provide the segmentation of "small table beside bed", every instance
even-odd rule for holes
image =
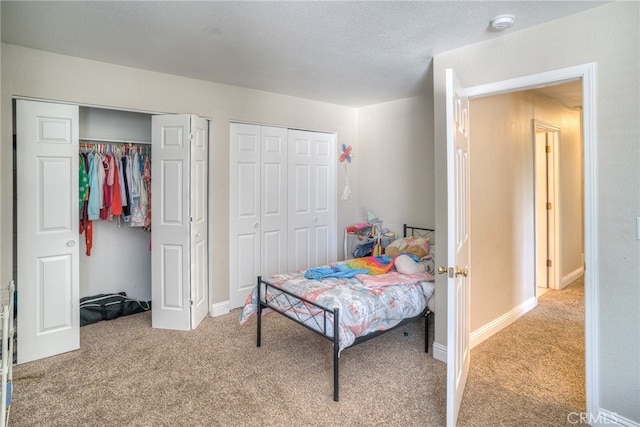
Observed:
[[[278,274],[267,277],[258,276],[257,285],[248,297],[240,317],[240,323],[244,324],[252,314],[257,314],[257,347],[261,347],[261,328],[262,314],[268,311],[277,312],[333,342],[334,356],[334,401],[339,401],[339,358],[342,350],[368,340],[422,317],[425,321],[424,349],[428,353],[428,338],[429,320],[433,313],[434,276],[433,249],[434,229],[404,225],[404,237],[391,243],[392,250],[386,249],[392,256],[364,257],[332,263],[326,266],[295,272]]]

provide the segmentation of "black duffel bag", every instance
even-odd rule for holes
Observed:
[[[147,311],[151,309],[151,302],[137,300],[128,298],[125,292],[121,292],[116,294],[102,294],[80,298],[80,326],[83,326],[105,320],[111,320],[123,316]]]

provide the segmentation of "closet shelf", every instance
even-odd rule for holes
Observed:
[[[80,137],[79,140],[86,143],[91,143],[93,142],[98,143],[102,143],[125,144],[132,144],[147,145],[151,145],[151,141],[140,141],[126,140],[110,139],[98,138]]]

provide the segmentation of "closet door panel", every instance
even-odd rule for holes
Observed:
[[[230,176],[229,219],[230,223],[229,232],[229,259],[230,263],[229,274],[230,287],[229,292],[230,309],[242,306],[255,284],[260,268],[260,218],[261,214],[260,201],[261,147],[260,126],[254,125],[230,123]]]
[[[18,363],[23,363],[73,350],[79,349],[79,313],[78,186],[78,106],[18,100],[16,128],[17,152],[17,264],[18,327]]]
[[[289,262],[289,270],[298,270],[312,267],[313,256],[310,252],[312,245],[312,199],[314,195],[311,188],[313,160],[311,156],[312,152],[311,132],[289,130],[289,148],[288,165],[291,176],[293,177],[288,186],[289,204],[289,242],[288,246]]]
[[[313,197],[313,193],[311,191],[311,173],[310,166],[306,164],[297,164],[293,166],[295,179],[290,185],[293,187],[293,198],[292,202],[293,208],[292,213],[303,221],[305,215],[310,215],[311,211],[311,197]]]
[[[310,245],[311,239],[309,226],[296,229],[293,229],[289,243],[289,253],[291,256],[290,262],[293,264],[288,269],[292,271],[296,271],[306,269],[311,265],[310,252]],[[296,249],[292,250],[292,247]]]
[[[199,324],[209,313],[208,304],[209,299],[208,294],[209,283],[208,278],[208,252],[207,248],[208,236],[208,172],[208,145],[209,125],[207,120],[195,116],[191,116],[190,198],[190,235],[191,299],[191,328],[195,329]]]
[[[290,268],[303,269],[325,264],[336,259],[336,225],[335,154],[335,135],[327,133],[295,130],[289,130],[289,172],[296,178],[289,181],[289,249]],[[303,230],[307,236],[305,240],[299,238]]]
[[[154,166],[152,171],[152,324],[154,328],[189,330],[191,325],[190,318],[189,296],[190,290],[188,285],[190,281],[189,260],[189,248],[190,238],[188,216],[189,172],[189,116],[179,115],[171,116],[153,116],[152,121],[152,133]]]
[[[255,285],[257,276],[259,273],[258,264],[259,266],[259,254],[256,254],[256,248],[260,248],[259,237],[259,233],[249,233],[245,234],[237,234],[235,240],[235,249],[230,253],[230,257],[237,265],[234,278],[235,282],[242,285],[235,288],[237,298],[236,305],[231,308],[239,307],[244,304],[247,296]],[[242,292],[244,288],[247,292]]]
[[[313,219],[314,237],[311,251],[315,265],[323,265],[336,259],[336,248],[335,231],[331,231],[335,226],[336,195],[335,184],[335,164],[336,160],[335,151],[335,134],[313,133],[313,140],[313,155],[313,184],[312,194],[314,194],[313,205]]]
[[[161,190],[163,195],[160,199],[161,210],[160,211],[160,223],[167,226],[171,226],[180,227],[185,225],[185,212],[183,200],[185,194],[184,169],[185,165],[183,159],[168,159],[160,162],[161,177],[162,176]],[[174,232],[180,228],[173,228]]]
[[[163,278],[162,285],[160,289],[160,299],[153,296],[154,308],[155,310],[155,304],[159,304],[163,310],[170,310],[183,311],[185,302],[184,297],[185,284],[183,275],[181,273],[183,270],[184,248],[182,245],[163,244],[160,248],[161,254],[160,263],[162,267],[162,274]],[[168,287],[167,283],[171,284]]]
[[[328,245],[331,240],[331,234],[328,226],[317,226],[313,229],[314,233],[315,250],[311,251],[314,257],[313,264],[317,266],[325,265],[335,260],[331,256],[331,252]]]
[[[288,262],[286,250],[287,218],[287,179],[288,175],[287,164],[287,130],[284,128],[261,126],[260,131],[261,144],[260,207],[261,211],[260,220],[260,230],[261,234],[260,245],[260,264],[259,275],[271,275],[285,271],[288,266]]]
[[[310,185],[310,167],[305,164],[295,164],[289,166],[295,179],[289,183],[289,199],[290,211],[288,227],[289,231],[288,251],[289,255],[289,270],[295,271],[312,267],[312,254],[310,253],[312,238],[311,238],[313,219],[311,212],[311,197],[313,197]],[[303,157],[304,162],[309,158]]]
[[[283,272],[283,262],[286,266],[286,255],[283,251],[282,248],[284,244],[284,230],[276,230],[262,233],[261,252],[261,269],[260,274],[267,276]]]

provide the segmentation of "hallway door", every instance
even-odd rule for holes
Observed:
[[[535,246],[536,257],[535,261],[536,287],[544,289],[558,289],[559,254],[558,243],[557,217],[559,213],[557,171],[558,163],[557,159],[559,134],[560,130],[556,127],[534,119],[534,158],[535,192],[534,196],[535,204],[535,225],[536,229]]]
[[[470,279],[469,275],[471,236],[470,229],[470,187],[469,101],[452,69],[446,69],[447,171],[447,262],[448,268],[437,267],[440,273],[446,271],[448,275],[447,288],[447,340],[448,344],[447,359],[447,426],[455,426],[461,404],[470,364]]]

